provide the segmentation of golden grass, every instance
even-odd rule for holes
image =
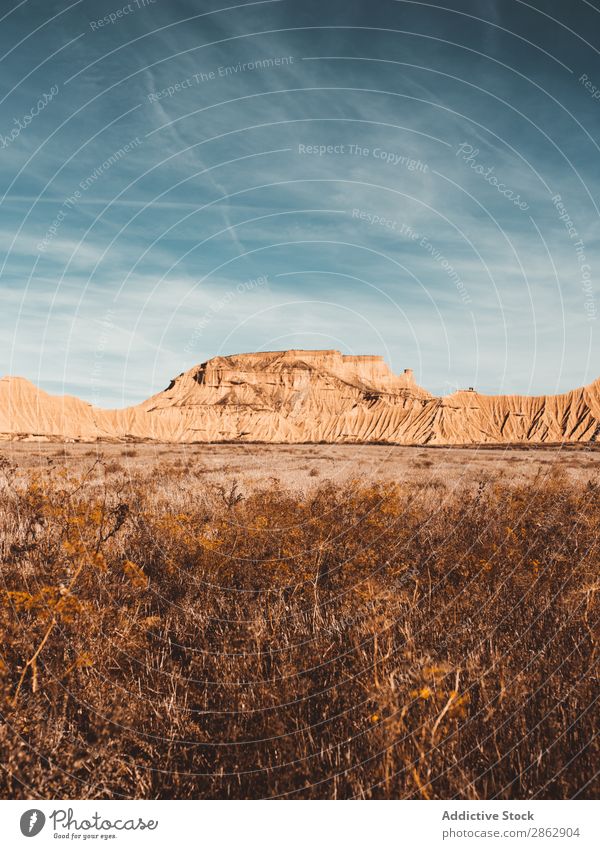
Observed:
[[[330,484],[317,478],[305,492],[277,486],[248,489],[225,477],[218,484],[186,464],[165,465],[159,473],[87,457],[87,468],[73,472],[56,462],[18,473],[6,459],[1,464],[0,710],[1,795],[5,797],[156,798],[558,798],[594,796],[599,749],[594,726],[597,715],[598,565],[600,489],[596,480],[568,480],[556,472],[508,485],[491,478],[453,492],[438,481]]]

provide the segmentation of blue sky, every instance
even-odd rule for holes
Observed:
[[[598,338],[600,234],[600,13],[590,1],[442,0],[436,4],[395,0],[375,2],[270,0],[242,4],[193,0],[71,1],[10,0],[0,12],[0,275],[2,354],[0,372],[24,375],[50,392],[68,392],[109,407],[138,402],[167,385],[171,377],[212,355],[301,347],[383,354],[395,371],[412,366],[420,383],[437,394],[472,385],[485,392],[562,392],[599,376]]]

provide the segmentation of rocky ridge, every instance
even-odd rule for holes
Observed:
[[[138,405],[118,410],[104,410],[74,397],[49,395],[23,378],[7,377],[0,380],[0,439],[97,441],[230,442],[300,443],[305,442],[351,443],[376,442],[407,444],[455,445],[470,444],[589,442],[600,440],[600,380],[562,395],[546,396],[487,396],[474,391],[458,391],[443,397],[435,397],[416,384],[410,368],[395,376],[380,356],[346,356],[335,350],[292,350],[216,357],[177,376],[166,389]]]

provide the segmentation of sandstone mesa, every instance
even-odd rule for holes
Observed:
[[[215,357],[177,376],[166,389],[141,404],[118,410],[105,410],[71,396],[52,396],[20,377],[5,377],[0,380],[0,440],[100,441],[146,441],[187,443],[234,442],[301,443],[305,442],[446,445],[524,443],[595,442],[600,436],[600,378],[587,386],[557,396],[490,396],[463,389],[445,397],[435,397],[415,383],[411,369],[398,376],[391,372],[381,356],[346,356],[335,350],[292,350]]]

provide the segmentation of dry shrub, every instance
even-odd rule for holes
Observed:
[[[306,798],[559,798],[592,796],[599,751],[593,725],[597,693],[599,486],[567,484],[559,475],[508,488],[494,481],[482,482],[476,492],[450,492],[404,484],[324,484],[301,497],[278,486],[242,494],[234,481],[217,487],[172,468],[159,475],[139,471],[122,480],[108,479],[96,464],[80,477],[51,467],[21,480],[3,463],[0,619],[3,635],[0,659],[2,797],[241,798],[287,796]]]
[[[118,473],[123,471],[123,465],[117,460],[108,460],[103,462],[104,469],[107,474],[111,474]]]

